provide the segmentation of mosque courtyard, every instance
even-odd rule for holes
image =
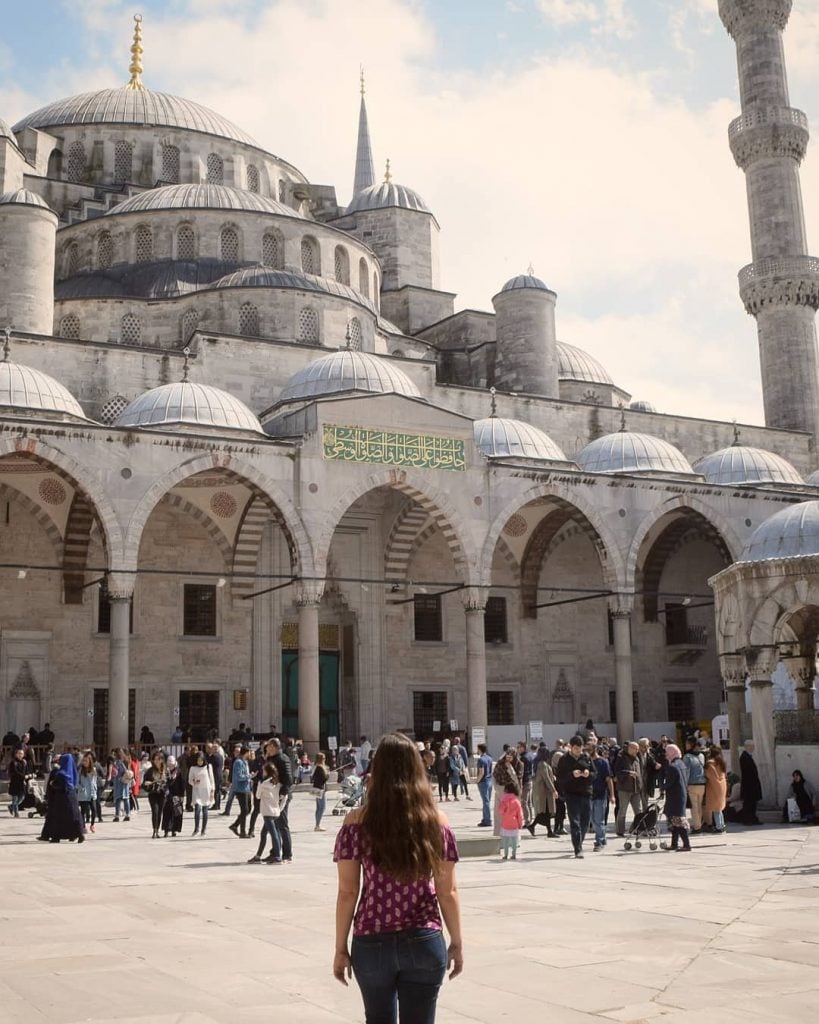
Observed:
[[[310,1024],[364,1021],[358,990],[340,986],[331,976],[335,887],[332,847],[342,817],[325,816],[326,833],[314,833],[310,794],[298,793],[292,809],[294,861],[290,866],[246,865],[256,843],[233,837],[223,816],[212,815],[206,838],[192,837],[193,819],[186,815],[182,838],[151,841],[147,801],[129,823],[113,824],[110,813],[84,845],[36,843],[42,820],[0,818],[0,920],[4,937],[0,968],[0,1021],[33,1024],[231,1024],[272,1019]],[[730,1023],[791,1021],[819,1000],[819,936],[815,928],[819,873],[819,828],[770,824],[754,830],[733,826],[727,836],[694,836],[692,854],[624,852],[620,841],[611,838],[607,852],[573,860],[569,839],[523,838],[517,863],[484,858],[464,858],[459,868],[465,935],[465,972],[442,988],[438,1024],[495,1024],[500,1021],[679,1023],[695,1015]],[[460,837],[477,836],[478,802],[449,804],[450,817]]]

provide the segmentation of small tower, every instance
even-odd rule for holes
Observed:
[[[555,323],[556,294],[547,287],[543,281],[533,275],[531,272],[513,277],[492,300],[496,316],[496,353],[494,383],[500,390],[529,392],[551,398],[559,398],[557,345]]]
[[[0,325],[12,325],[17,331],[48,335],[53,334],[54,302],[54,275],[57,216],[40,196],[26,189],[18,189],[0,195]]]
[[[808,142],[808,123],[804,112],[790,107],[782,35],[792,9],[792,0],[719,0],[719,15],[736,45],[742,114],[729,125],[729,144],[736,163],[746,174],[753,262],[739,271],[740,293],[746,309],[757,321],[766,425],[806,431],[819,440],[819,370],[814,314],[819,305],[819,262],[808,255],[799,173]]]
[[[360,95],[361,93],[356,159],[353,192],[353,199],[375,184],[375,173],[371,146],[365,97],[365,85],[363,66],[360,75]]]

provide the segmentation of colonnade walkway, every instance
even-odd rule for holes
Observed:
[[[227,829],[228,818],[212,815],[206,838],[193,838],[190,814],[178,839],[151,840],[147,800],[130,822],[114,824],[110,813],[83,845],[36,843],[41,819],[0,817],[0,929],[5,937],[0,964],[0,1021],[33,1024],[235,1024],[239,1020],[288,1020],[306,1024],[359,1024],[364,1019],[357,988],[343,989],[331,976],[335,883],[331,846],[342,817],[325,816],[326,833],[313,832],[312,798],[299,792],[292,807],[294,860],[290,866],[246,865],[256,843],[237,839]],[[732,1024],[754,1019],[772,1023],[794,1019],[819,1001],[819,940],[815,926],[819,881],[819,827],[769,825],[747,830],[734,825],[726,836],[694,836],[692,854],[622,850],[622,841],[611,838],[606,852],[573,859],[569,839],[522,838],[518,862],[466,858],[459,867],[465,930],[465,973],[442,989],[438,1024],[497,1024],[502,1021],[613,1022],[683,1024],[694,1013]],[[457,832],[477,835],[478,801],[446,805]]]

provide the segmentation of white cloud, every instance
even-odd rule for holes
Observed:
[[[595,34],[611,35],[621,38],[627,38],[633,31],[633,17],[626,11],[626,0],[538,0],[538,8],[547,21],[559,27],[588,24]]]

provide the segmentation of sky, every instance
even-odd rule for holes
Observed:
[[[368,110],[377,174],[389,156],[394,179],[420,192],[441,225],[442,288],[457,293],[456,308],[487,309],[505,280],[530,266],[558,295],[558,337],[600,358],[620,386],[663,412],[762,423],[756,330],[738,298],[736,273],[751,258],[744,181],[727,148],[727,124],[739,111],[734,45],[719,22],[716,0],[144,0],[139,7],[116,0],[31,0],[7,5],[0,49],[0,117],[11,123],[48,101],[126,82],[133,12],[143,13],[145,84],[209,105],[254,135],[265,148],[292,162],[314,182],[334,185],[342,205],[351,197],[357,127],[359,66],[365,65]],[[792,102],[819,123],[819,0],[796,0],[786,40]],[[809,150],[802,172],[808,234],[819,252],[819,156]]]

